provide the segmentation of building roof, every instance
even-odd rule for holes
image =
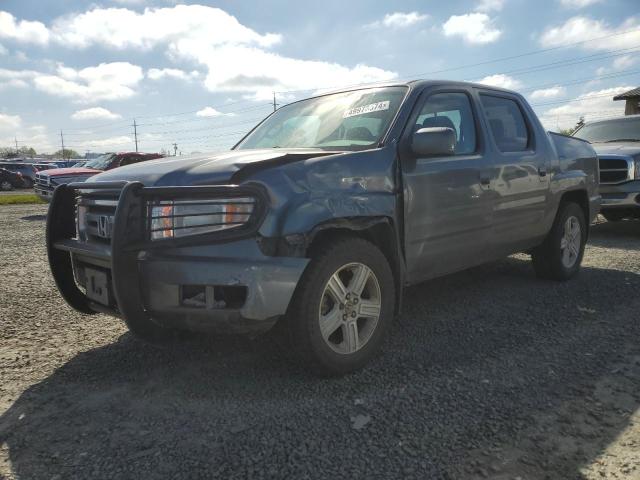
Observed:
[[[629,98],[640,97],[640,87],[631,90],[615,96],[614,95],[613,100],[624,100]]]

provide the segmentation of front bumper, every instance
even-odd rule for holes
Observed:
[[[45,187],[37,184],[34,186],[34,190],[37,196],[41,199],[47,201],[45,202],[50,202],[53,196],[54,188],[50,187]]]
[[[636,209],[640,209],[640,180],[635,180],[615,185],[600,185],[600,193],[602,197],[602,205],[601,210]]]
[[[248,232],[241,238],[229,238],[223,242],[215,241],[214,236],[159,242],[145,241],[145,223],[144,206],[148,195],[156,195],[159,190],[180,191],[180,187],[173,189],[146,188],[139,184],[83,183],[57,187],[53,196],[47,220],[47,246],[51,270],[61,294],[71,306],[84,313],[102,312],[121,317],[128,322],[142,318],[164,326],[204,331],[242,333],[257,333],[268,330],[287,309],[296,286],[309,260],[304,258],[266,256],[260,249],[257,234]],[[98,188],[121,188],[115,215],[110,243],[83,242],[76,238],[74,213],[76,190],[91,190]],[[86,295],[86,269],[102,271],[108,280],[108,302],[97,302]],[[219,293],[232,290],[245,292],[232,302],[219,301]],[[186,298],[186,291],[201,292],[198,303]],[[223,187],[197,187],[210,190],[213,196]]]

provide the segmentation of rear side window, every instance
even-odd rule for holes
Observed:
[[[527,150],[530,145],[530,133],[523,114],[517,102],[511,99],[482,94],[480,94],[481,100],[489,126],[496,144],[502,152],[517,152]]]

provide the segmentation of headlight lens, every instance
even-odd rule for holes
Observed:
[[[255,208],[255,199],[248,197],[239,197],[235,198],[210,200],[183,200],[157,201],[149,205],[150,225],[150,239],[155,240],[169,238],[177,238],[231,229],[240,227],[248,222]]]

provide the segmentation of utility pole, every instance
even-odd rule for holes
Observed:
[[[277,110],[277,106],[280,105],[276,103],[276,93],[274,90],[273,95],[273,110],[274,112]]]
[[[177,156],[177,147],[178,149],[177,143],[174,142],[173,144],[174,152],[174,156]]]
[[[65,157],[65,151],[63,133],[61,129],[60,133],[61,141],[61,150],[62,158],[64,161]]]
[[[19,151],[17,137],[14,136],[15,145],[16,149],[16,155],[19,155]]]
[[[135,148],[136,153],[138,152],[138,148],[137,129],[137,124],[135,118],[134,119],[133,125],[134,129]]]

